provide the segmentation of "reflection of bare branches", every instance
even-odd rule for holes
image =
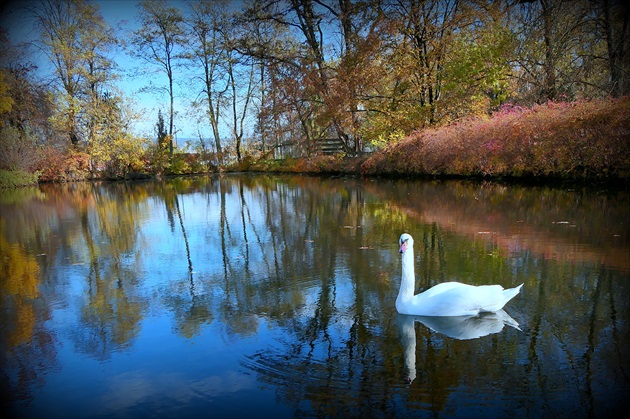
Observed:
[[[136,227],[139,203],[129,194],[124,185],[111,185],[100,187],[91,184],[91,191],[94,205],[79,205],[78,213],[83,239],[88,252],[89,266],[87,275],[88,295],[87,303],[81,309],[81,317],[85,327],[74,330],[71,335],[80,351],[101,359],[108,359],[114,351],[129,344],[139,332],[138,324],[142,316],[143,304],[129,297],[129,293],[133,292],[135,275],[123,261],[123,255],[134,250],[139,233]]]
[[[612,330],[612,334],[614,345],[614,352],[617,358],[620,372],[625,382],[630,382],[630,376],[623,361],[624,357],[621,350],[628,347],[627,334],[625,337],[626,341],[624,342],[624,337],[620,333],[620,329],[623,327],[618,320],[618,311],[616,305],[616,296],[613,284],[613,279],[609,273],[606,276],[608,287],[608,293],[610,300],[610,315]]]
[[[183,235],[188,263],[189,276],[191,285],[191,294],[194,295],[193,267],[191,259],[189,243],[188,240],[185,227],[184,225],[180,208],[178,195],[174,196],[175,205]]]
[[[250,272],[249,265],[249,242],[247,236],[247,226],[245,218],[245,214],[247,207],[244,196],[243,187],[243,183],[241,180],[239,183],[239,195],[241,203],[241,217],[243,240],[243,244],[245,248],[244,262],[245,272],[248,276]]]
[[[397,345],[387,345],[387,334],[395,333],[394,328],[386,329],[385,336],[376,336],[371,329],[361,338],[356,335],[348,340],[348,335],[344,333],[340,335],[331,330],[328,338],[333,344],[325,343],[325,348],[321,348],[321,342],[313,342],[314,348],[309,344],[296,344],[295,338],[301,339],[301,334],[306,332],[308,325],[298,321],[295,330],[296,335],[288,336],[281,349],[276,351],[261,351],[245,358],[242,362],[247,369],[256,372],[260,381],[276,386],[284,401],[298,410],[304,401],[308,401],[311,409],[322,415],[338,417],[373,417],[375,411],[385,417],[396,417],[396,406],[390,402],[397,392],[396,377],[400,380],[400,376],[392,375],[390,360],[396,358]],[[395,341],[395,334],[388,339],[390,343]]]
[[[165,296],[165,303],[173,313],[175,317],[175,328],[180,335],[190,338],[200,333],[203,327],[212,323],[214,319],[211,298],[207,295],[193,295],[187,299],[184,294],[173,292]]]
[[[249,207],[246,202],[244,195],[243,188],[243,183],[241,180],[240,187],[240,196],[242,204],[241,206],[243,214],[242,213],[243,233],[244,239],[247,244],[247,238],[246,234],[248,227],[253,232],[260,250],[260,254],[266,267],[268,272],[271,272],[271,265],[270,267],[268,252],[265,251],[265,245],[262,240],[258,230],[257,223],[252,219],[252,215]],[[268,201],[269,197],[270,196],[266,195],[265,197]],[[245,211],[247,215],[245,218]],[[246,257],[248,260],[248,253]]]
[[[227,180],[223,179],[220,184],[220,211],[219,234],[221,241],[221,250],[223,262],[223,267],[225,283],[225,292],[229,295],[229,284],[228,280],[229,278],[228,271],[233,274],[234,271],[231,265],[231,261],[228,255],[228,239],[231,239],[232,235],[228,218],[226,203],[226,196],[228,193],[227,187],[229,184]]]
[[[539,392],[538,396],[541,396],[547,410],[549,407],[549,401],[547,396],[549,393],[544,376],[544,369],[538,355],[539,347],[539,342],[544,331],[542,329],[543,313],[545,309],[545,290],[543,282],[539,280],[538,285],[538,296],[534,316],[530,323],[530,338],[528,348],[528,358],[530,362],[526,367],[527,375],[530,376],[533,370],[536,369],[537,385]]]
[[[593,369],[592,360],[596,347],[597,321],[598,308],[601,301],[601,292],[602,284],[604,283],[605,271],[600,264],[599,275],[598,274],[599,279],[595,284],[595,289],[593,293],[593,303],[590,316],[586,351],[583,356],[586,363],[585,370],[586,370],[585,381],[585,395],[586,400],[581,402],[586,405],[586,409],[588,413],[588,417],[594,417],[594,399],[592,381],[595,375]]]

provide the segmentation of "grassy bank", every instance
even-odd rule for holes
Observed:
[[[568,103],[548,103],[528,109],[516,107],[505,107],[490,118],[467,120],[447,127],[420,131],[374,154],[362,163],[360,171],[365,175],[384,175],[474,176],[557,179],[562,180],[606,180],[627,182],[630,178],[630,96],[613,100],[598,100]]]
[[[16,171],[0,170],[0,188],[11,188],[27,186],[33,186],[38,184],[38,175],[22,171]]]

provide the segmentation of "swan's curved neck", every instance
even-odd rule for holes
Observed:
[[[411,298],[414,296],[415,288],[415,275],[414,266],[413,247],[408,247],[402,255],[402,272],[401,283],[398,298],[399,301],[403,301]]]

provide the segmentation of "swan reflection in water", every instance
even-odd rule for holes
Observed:
[[[519,324],[503,310],[490,313],[483,313],[476,316],[458,316],[448,317],[426,316],[398,315],[397,321],[401,336],[401,341],[403,345],[405,360],[405,367],[409,374],[406,381],[409,385],[416,377],[416,336],[414,323],[418,321],[433,331],[440,333],[454,339],[463,340],[474,339],[501,332],[506,324],[520,331]]]

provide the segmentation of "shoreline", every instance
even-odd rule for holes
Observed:
[[[318,175],[439,179],[462,179],[529,184],[612,184],[626,187],[630,186],[630,95],[615,99],[546,103],[527,108],[505,106],[491,116],[469,118],[443,126],[419,130],[398,141],[393,141],[376,151],[353,158],[344,154],[268,159],[247,155],[239,162],[234,162],[204,174],[238,172],[287,173]],[[208,166],[174,165],[171,173],[159,175],[149,172],[150,167],[138,167],[119,179],[93,178],[86,165],[67,169],[59,167],[49,173],[0,170],[0,189],[32,185],[42,182],[59,182],[148,179],[176,175],[194,175]]]
[[[630,189],[630,179],[625,178],[591,177],[569,177],[534,175],[515,176],[503,175],[471,175],[449,174],[407,173],[364,173],[355,167],[365,161],[365,157],[343,159],[348,162],[342,167],[338,164],[330,166],[319,164],[314,168],[299,171],[292,165],[270,169],[262,167],[259,162],[243,170],[233,170],[229,169],[211,172],[176,174],[171,174],[159,176],[140,174],[124,178],[86,178],[74,180],[54,181],[38,181],[34,179],[34,175],[24,174],[17,174],[15,178],[26,179],[22,182],[11,180],[7,183],[4,176],[0,173],[0,191],[14,189],[33,187],[45,184],[54,184],[96,182],[114,183],[119,182],[137,182],[161,180],[166,180],[176,178],[197,177],[238,174],[261,174],[296,175],[330,177],[354,177],[370,179],[397,179],[435,181],[467,181],[477,183],[491,183],[537,187],[544,186],[554,187],[563,186],[600,186],[626,189]],[[300,165],[315,165],[312,160],[306,159],[291,159],[292,164],[298,160]],[[276,165],[281,161],[273,160]]]

